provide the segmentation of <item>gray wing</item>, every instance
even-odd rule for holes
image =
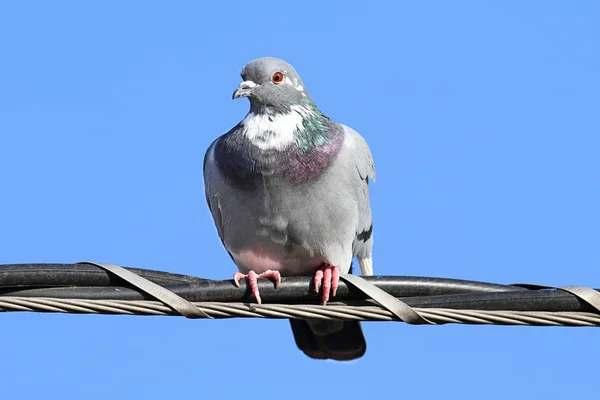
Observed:
[[[224,245],[223,223],[218,194],[216,190],[215,180],[221,179],[215,162],[214,153],[214,148],[219,138],[212,142],[204,156],[203,169],[205,191],[206,201],[211,212],[219,237]]]
[[[354,186],[356,195],[358,210],[358,221],[355,239],[353,242],[353,256],[358,258],[363,275],[372,275],[372,261],[371,256],[373,244],[373,227],[370,207],[369,190],[369,180],[375,181],[376,177],[374,163],[370,149],[364,138],[350,127],[340,124],[344,129],[346,137],[344,145],[352,157],[356,167],[356,182]]]

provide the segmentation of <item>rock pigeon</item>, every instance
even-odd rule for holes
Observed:
[[[244,119],[210,145],[204,157],[204,178],[206,198],[222,243],[239,269],[233,276],[237,287],[242,279],[246,279],[257,302],[261,302],[257,284],[258,278],[271,278],[278,285],[282,276],[312,276],[316,292],[322,285],[322,305],[326,304],[331,296],[335,297],[340,273],[351,273],[352,258],[357,257],[363,275],[372,275],[372,259],[373,231],[368,188],[369,180],[375,180],[375,169],[370,149],[363,137],[349,127],[335,122],[322,113],[311,98],[299,75],[291,65],[277,58],[265,57],[250,62],[241,71],[242,82],[232,95],[233,99],[248,97],[251,107]],[[317,359],[350,360],[361,357],[366,352],[366,343],[358,321],[318,321],[290,320],[297,346],[309,357]]]

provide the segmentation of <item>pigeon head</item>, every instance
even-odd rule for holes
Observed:
[[[243,120],[235,127],[233,137],[248,141],[260,150],[273,150],[287,154],[291,152],[320,153],[319,157],[327,160],[336,153],[341,142],[341,129],[319,110],[308,94],[299,76],[293,67],[285,61],[275,58],[267,57],[255,60],[246,65],[241,72],[242,82],[232,95],[233,99],[247,97],[250,102],[250,110]],[[308,161],[304,160],[302,165],[309,165]]]
[[[304,103],[310,100],[301,79],[293,67],[285,61],[276,58],[268,57],[264,57],[253,61],[247,64],[240,72],[243,81],[234,92],[232,98],[247,97],[250,101],[252,109],[260,110],[264,108],[270,109],[277,113],[282,113],[289,112],[293,106]]]

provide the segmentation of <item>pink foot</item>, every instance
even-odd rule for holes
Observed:
[[[337,290],[339,281],[339,277],[340,273],[338,268],[332,265],[326,264],[316,271],[316,273],[314,278],[315,292],[318,292],[322,282],[323,289],[322,300],[322,305],[326,305],[330,297],[330,289],[332,292],[332,297],[335,297]]]
[[[256,299],[258,304],[261,304],[261,299],[258,288],[257,283],[257,278],[270,278],[275,280],[275,288],[277,288],[281,281],[281,277],[279,271],[273,270],[268,270],[260,274],[254,273],[256,272],[250,270],[248,274],[243,274],[239,272],[234,273],[233,279],[236,286],[238,287],[240,286],[239,281],[247,279],[252,293]]]

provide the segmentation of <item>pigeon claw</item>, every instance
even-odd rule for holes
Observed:
[[[315,292],[319,293],[318,292],[322,284],[322,305],[326,305],[330,298],[330,290],[331,292],[331,296],[335,297],[338,288],[340,272],[338,268],[334,266],[329,264],[325,264],[316,272],[313,280],[315,288]]]
[[[243,274],[239,272],[234,273],[233,279],[236,287],[240,287],[239,280],[247,280],[250,287],[252,293],[256,299],[258,304],[262,304],[257,282],[257,279],[262,278],[269,278],[275,280],[275,289],[279,286],[281,282],[281,276],[279,271],[273,270],[268,270],[264,272],[259,274],[258,274],[250,270],[248,274]]]

